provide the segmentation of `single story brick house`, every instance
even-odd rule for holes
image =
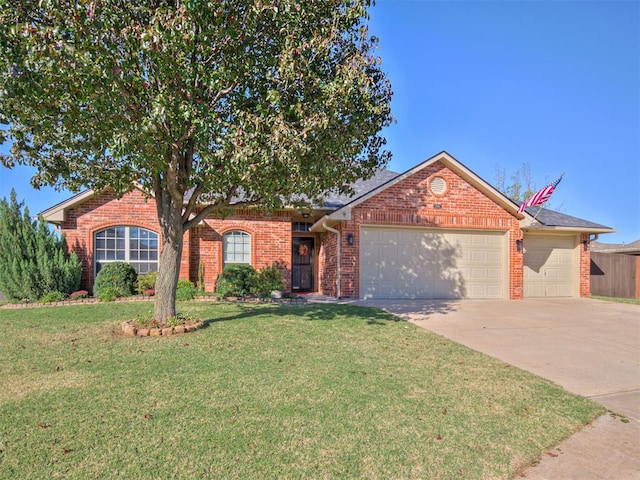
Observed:
[[[463,298],[516,299],[531,297],[590,296],[590,242],[600,234],[615,231],[609,227],[533,206],[521,215],[517,213],[519,204],[508,198],[445,151],[400,174],[384,169],[368,180],[355,183],[352,197],[327,197],[323,205],[301,212],[290,207],[267,214],[241,207],[224,219],[212,216],[185,233],[180,277],[196,282],[201,271],[206,291],[213,291],[219,274],[227,263],[249,263],[258,269],[276,262],[284,269],[288,287],[293,292],[315,292],[342,298],[445,299]],[[43,217],[65,234],[69,247],[77,252],[83,264],[82,288],[91,290],[97,272],[105,263],[118,260],[130,262],[140,273],[157,269],[161,242],[154,200],[136,189],[117,200],[112,193],[87,190],[43,212]]]

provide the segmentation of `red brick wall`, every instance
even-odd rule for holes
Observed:
[[[252,264],[256,270],[277,262],[282,266],[289,290],[291,282],[291,218],[289,212],[276,212],[272,214],[263,214],[249,210],[242,210],[233,215],[224,219],[208,218],[200,225],[185,233],[180,271],[180,279],[188,279],[194,283],[198,281],[198,269],[200,262],[204,262],[204,282],[206,291],[214,291],[217,278],[222,269],[222,235],[229,230],[243,230],[251,235]],[[67,210],[66,219],[61,227],[61,232],[65,235],[69,248],[77,253],[83,265],[81,288],[91,290],[94,282],[94,268],[93,245],[95,232],[118,225],[139,226],[158,233],[161,246],[162,238],[159,227],[154,199],[145,200],[142,192],[135,190],[118,201],[112,193],[104,193],[91,198],[79,205]]]
[[[289,291],[291,284],[291,250],[292,246],[291,219],[289,212],[275,212],[270,215],[262,215],[257,212],[249,210],[241,210],[223,220],[218,218],[207,218],[204,222],[193,229],[191,238],[190,279],[194,282],[198,282],[198,267],[201,261],[204,265],[204,285],[206,291],[215,291],[215,285],[223,267],[222,236],[232,230],[241,230],[251,235],[251,264],[256,270],[277,262],[282,268]]]
[[[580,264],[579,269],[580,274],[579,285],[579,293],[580,297],[590,297],[590,246],[589,239],[590,235],[587,233],[582,233],[580,236],[580,243],[578,246],[580,254],[579,259]],[[587,241],[587,251],[585,251],[583,242]]]
[[[517,218],[509,213],[459,176],[440,163],[436,162],[406,178],[355,207],[352,212],[352,219],[342,223],[342,296],[355,298],[359,297],[359,234],[361,225],[384,225],[419,226],[432,228],[493,230],[509,232],[509,298],[522,298],[522,253],[516,251],[515,240],[522,237]],[[434,195],[429,188],[429,180],[436,175],[445,179],[448,187],[444,195]],[[335,275],[332,279],[326,271],[324,284],[335,283]],[[354,246],[349,246],[347,242],[348,234],[354,234]],[[325,255],[335,255],[337,249],[326,244],[333,250]],[[439,204],[442,208],[434,208],[433,204]]]
[[[338,296],[336,279],[337,273],[337,235],[331,232],[325,232],[320,235],[318,239],[318,257],[319,283],[318,290],[321,294],[335,297]]]
[[[118,200],[112,193],[107,192],[90,198],[81,204],[66,211],[66,218],[61,226],[61,230],[64,234],[69,248],[77,253],[82,263],[82,271],[81,288],[91,290],[94,282],[94,260],[93,253],[94,233],[103,229],[119,225],[125,225],[142,227],[157,233],[161,245],[162,239],[158,223],[155,204],[153,200],[146,201],[142,193],[137,189]],[[183,272],[183,266],[181,266],[181,276]]]

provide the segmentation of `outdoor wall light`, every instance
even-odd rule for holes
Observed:
[[[354,235],[353,233],[349,233],[348,235],[347,233],[347,242],[349,246],[353,246],[354,244]]]
[[[523,240],[521,239],[517,239],[516,242],[516,248],[518,252],[521,252],[523,249]]]
[[[305,218],[305,219],[310,217],[310,213],[306,212],[304,212],[303,214],[302,212],[302,217]]]
[[[583,249],[585,252],[589,250],[588,249],[589,241],[587,240],[582,240],[582,242],[581,242],[583,245]]]

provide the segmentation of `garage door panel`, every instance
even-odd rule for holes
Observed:
[[[361,231],[360,256],[360,290],[362,298],[503,298],[505,293],[504,283],[505,276],[504,232],[437,232],[415,229],[363,227]]]
[[[523,277],[525,297],[565,297],[574,295],[577,275],[576,270],[576,256],[575,252],[577,241],[574,237],[539,237],[531,236],[524,239],[525,248]]]

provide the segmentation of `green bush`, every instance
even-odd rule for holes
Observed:
[[[57,302],[61,301],[65,299],[65,294],[61,292],[57,291],[51,291],[53,292],[49,292],[42,297],[41,297],[39,301],[43,303],[50,303]]]
[[[121,296],[119,293],[118,289],[114,287],[106,287],[101,290],[99,295],[98,296],[101,302],[111,302],[120,297]]]
[[[106,289],[114,289],[119,297],[129,296],[134,294],[135,288],[137,281],[137,274],[134,268],[130,265],[124,262],[108,263],[102,267],[97,276],[94,285],[94,296],[102,298],[101,294]]]
[[[255,268],[248,264],[228,264],[223,270],[218,279],[216,286],[216,293],[223,298],[228,297],[239,297],[247,295],[250,291],[253,278],[256,274]]]
[[[190,281],[184,280],[179,280],[177,284],[176,295],[176,300],[184,301],[185,300],[191,300],[195,298],[196,293],[196,289],[194,285]]]
[[[155,289],[155,285],[157,277],[157,272],[150,271],[142,275],[138,275],[137,282],[137,290],[139,294],[143,294],[147,291]]]
[[[255,274],[251,282],[251,293],[261,297],[267,297],[275,290],[283,290],[286,286],[283,274],[278,265],[274,263],[273,265],[262,268]]]

